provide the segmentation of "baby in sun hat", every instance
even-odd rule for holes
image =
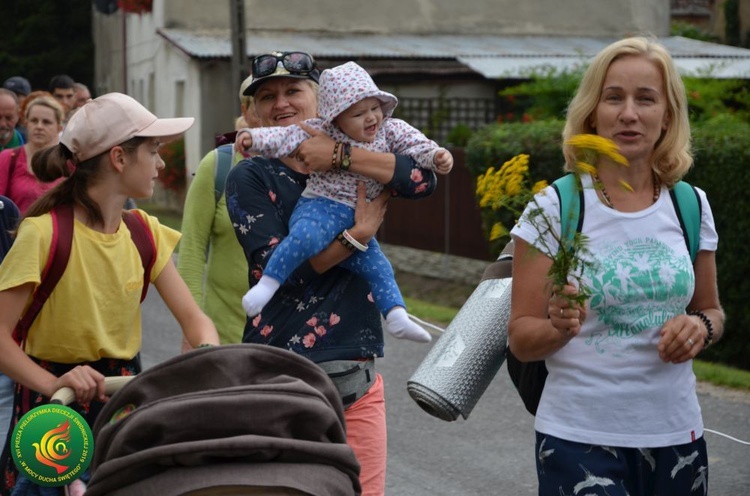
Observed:
[[[304,124],[316,132],[323,132],[335,140],[331,169],[324,172],[313,172],[290,220],[290,233],[275,249],[260,280],[243,298],[243,306],[249,316],[258,314],[280,286],[298,266],[337,239],[355,253],[340,265],[366,279],[371,286],[372,296],[386,323],[385,329],[396,337],[421,342],[430,342],[430,334],[408,318],[403,300],[390,264],[374,238],[365,246],[349,235],[346,228],[352,225],[357,196],[357,183],[365,183],[368,200],[377,197],[383,190],[383,184],[351,171],[351,145],[374,151],[396,153],[412,157],[421,168],[445,174],[453,167],[453,155],[404,121],[391,117],[398,101],[395,96],[378,88],[368,73],[356,63],[349,62],[321,72],[318,99],[319,118],[307,120]],[[238,132],[236,147],[243,152],[251,151],[270,157],[282,157],[293,154],[299,144],[311,136],[303,126],[293,126],[244,129]],[[297,155],[298,160],[304,161],[304,157]]]

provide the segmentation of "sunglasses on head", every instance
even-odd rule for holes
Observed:
[[[315,63],[313,58],[310,54],[303,52],[285,52],[280,55],[272,54],[267,54],[261,55],[255,58],[252,63],[252,74],[255,79],[265,77],[275,73],[279,62],[281,62],[283,66],[290,74],[297,75],[306,75],[311,73],[315,68]]]

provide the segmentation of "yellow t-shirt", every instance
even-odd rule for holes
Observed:
[[[123,221],[115,234],[107,234],[95,231],[75,220],[71,253],[64,273],[29,330],[25,349],[26,353],[39,359],[65,363],[76,363],[107,358],[132,359],[141,348],[141,311],[140,298],[143,286],[143,268],[139,253]],[[31,282],[38,286],[48,258],[52,234],[51,215],[45,215],[24,219],[19,227],[17,238],[0,266],[0,291]],[[156,244],[156,259],[151,274],[151,282],[157,278],[169,260],[180,236],[178,232],[160,224],[158,219],[138,210],[147,221]],[[26,304],[26,309],[31,302],[31,297]]]

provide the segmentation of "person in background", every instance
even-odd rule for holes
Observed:
[[[48,90],[64,107],[66,110],[66,122],[68,117],[67,115],[75,106],[75,82],[69,75],[61,74],[52,77],[50,81]]]
[[[18,98],[19,105],[23,105],[23,100],[32,92],[31,86],[29,82],[26,78],[19,76],[12,76],[4,81],[2,87],[9,90],[14,92]]]
[[[247,266],[241,247],[237,242],[232,224],[227,213],[224,185],[227,172],[243,158],[242,154],[234,152],[229,144],[223,149],[215,148],[203,157],[190,184],[185,201],[181,226],[182,236],[177,264],[179,273],[185,281],[195,301],[216,325],[222,344],[241,343],[246,318],[239,301],[248,289]],[[252,80],[248,77],[240,86],[240,109],[246,121],[256,122],[251,97],[241,94]],[[227,160],[226,168],[222,166],[221,160]],[[183,340],[183,350],[190,346]]]
[[[56,184],[56,182],[42,182],[35,176],[31,166],[33,157],[36,152],[55,145],[59,142],[59,134],[62,129],[62,120],[64,116],[64,110],[57,100],[49,96],[39,96],[28,101],[25,110],[24,121],[28,131],[28,141],[22,146],[0,152],[0,194],[8,197],[16,204],[23,215],[35,201]]]
[[[573,284],[550,288],[548,273],[553,261],[538,250],[559,245],[551,233],[537,231],[529,212],[542,210],[548,219],[560,219],[559,202],[551,187],[540,193],[511,232],[515,242],[509,346],[521,361],[544,360],[549,371],[535,418],[538,495],[591,493],[615,495],[705,495],[708,487],[708,458],[692,363],[694,358],[723,335],[724,317],[717,290],[715,253],[719,240],[706,194],[696,187],[700,210],[700,246],[693,262],[669,191],[692,167],[687,100],[682,80],[668,51],[652,38],[634,37],[618,41],[603,49],[590,63],[568,108],[563,137],[566,142],[575,135],[594,134],[613,141],[630,166],[619,167],[603,158],[596,163],[597,173],[578,173],[582,186],[585,217],[582,227],[594,267],[583,274],[583,283],[593,292],[584,304],[574,303],[579,290]],[[571,145],[562,146],[568,172],[580,158]]]
[[[0,88],[0,151],[10,148],[15,148],[23,145],[25,141],[22,135],[16,128],[19,118],[19,102],[15,92],[4,88]]]
[[[77,109],[83,106],[87,101],[91,99],[91,94],[87,86],[80,82],[76,82],[73,86],[75,91],[74,96],[73,108]]]
[[[375,370],[375,358],[383,356],[384,343],[381,316],[371,298],[369,286],[365,280],[337,265],[353,253],[337,239],[322,252],[303,263],[281,287],[259,315],[247,319],[243,342],[265,344],[291,350],[315,362],[329,374],[338,389],[345,407],[347,439],[361,466],[360,478],[365,496],[385,494],[387,436],[383,379]],[[335,141],[321,133],[303,142],[298,149],[305,161],[290,157],[272,159],[258,156],[241,161],[228,175],[226,190],[228,212],[248,263],[250,286],[257,283],[273,250],[288,233],[291,214],[306,185],[310,171],[330,170]],[[289,126],[317,116],[317,86],[319,71],[311,55],[303,52],[273,52],[256,57],[253,62],[253,79],[244,94],[254,97],[255,111],[263,126]],[[401,196],[419,198],[433,193],[436,182],[434,171],[420,169],[409,157],[351,147],[351,170],[384,184],[387,190],[368,202],[363,184],[359,184],[354,221],[347,231],[359,242],[365,244],[374,236],[382,222],[391,189]]]
[[[14,76],[9,78],[4,82],[2,87],[14,92],[18,99],[20,112],[18,116],[23,116],[23,109],[25,100],[31,92],[31,86],[29,82],[26,78],[19,76]],[[16,125],[16,129],[21,134],[24,141],[27,139],[25,129],[22,124],[21,119],[19,121]]]
[[[37,177],[46,180],[65,179],[32,206],[21,223],[13,245],[0,266],[0,370],[21,386],[16,391],[16,420],[25,413],[20,398],[28,394],[28,408],[47,402],[53,393],[63,387],[73,388],[78,404],[87,405],[85,418],[92,424],[104,400],[104,376],[136,374],[140,372],[139,352],[141,345],[141,297],[144,284],[153,283],[193,347],[219,345],[215,326],[193,301],[171,259],[180,233],[160,224],[158,220],[142,211],[127,213],[138,216],[153,238],[155,259],[147,282],[139,252],[123,219],[123,205],[127,197],[148,198],[153,194],[154,181],[164,164],[159,154],[160,145],[179,136],[193,124],[193,118],[159,119],[131,97],[118,93],[109,93],[89,102],[73,116],[63,132],[60,143],[35,154],[32,166]],[[41,281],[53,234],[52,209],[59,213],[69,208],[74,218],[72,250],[65,271],[28,331],[24,347],[19,347],[13,336],[13,331]],[[15,485],[13,462],[9,460],[5,467],[4,492]]]

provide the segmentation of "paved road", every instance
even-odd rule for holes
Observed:
[[[422,410],[407,394],[406,383],[431,347],[387,338],[385,358],[378,361],[378,369],[385,378],[389,436],[389,448],[387,494],[391,496],[482,496],[486,495],[523,496],[536,494],[536,480],[533,453],[533,419],[524,409],[503,367],[467,420],[448,422],[433,417]],[[712,433],[705,433],[709,449],[711,495],[717,496],[744,496],[750,493],[750,446],[742,445]],[[701,383],[699,393],[706,427],[748,441],[750,437],[750,394],[736,393]],[[179,327],[166,309],[157,292],[152,289],[144,305],[144,334],[143,359],[145,368],[177,354],[180,340]]]

